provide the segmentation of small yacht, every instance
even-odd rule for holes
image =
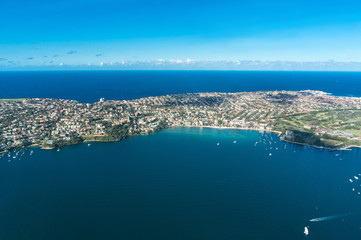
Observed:
[[[233,141],[233,143],[237,143],[237,141]]]
[[[217,143],[217,146],[221,145],[219,144],[221,143]]]
[[[60,148],[58,148],[57,150],[59,153],[60,149]]]
[[[304,228],[304,233],[307,237],[309,233],[308,227],[306,225]]]
[[[92,145],[90,144],[87,145],[88,147]]]

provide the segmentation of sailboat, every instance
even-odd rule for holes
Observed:
[[[304,228],[304,234],[307,236],[309,233],[308,227],[306,225]]]

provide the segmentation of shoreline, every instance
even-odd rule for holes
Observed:
[[[305,146],[312,147],[318,149],[323,149],[331,151],[345,151],[352,150],[354,148],[361,148],[361,146],[353,145],[349,145],[342,147],[328,147],[324,146],[312,145],[304,143],[295,142],[293,141],[282,139],[281,139],[282,141],[294,144]]]
[[[285,140],[285,139],[281,137],[282,132],[274,130],[270,130],[253,128],[229,127],[209,126],[182,126],[178,127],[167,127],[170,128],[204,128],[219,129],[240,130],[255,131],[260,132],[264,132],[276,134],[279,138],[282,141],[298,145],[306,146],[311,147],[318,149],[325,149],[331,151],[344,151],[351,150],[354,148],[360,148],[361,150],[361,146],[353,145],[346,146],[339,148],[334,148],[323,146],[312,145],[304,143],[294,142],[295,141]],[[104,143],[109,142],[118,142],[122,140],[124,140],[130,137],[140,136],[145,134],[137,134],[139,135],[134,135],[128,136],[119,140],[84,140],[83,142],[79,143],[69,144],[57,147],[59,148],[66,146],[70,146],[84,143],[88,143],[93,142],[93,143],[102,142]],[[37,144],[33,144],[26,147],[21,147],[23,148],[38,147],[43,150],[54,150],[56,147],[43,147]],[[0,154],[9,153],[9,149],[4,151],[0,152]],[[10,150],[10,151],[18,149],[19,148],[15,148]],[[150,133],[146,133],[149,134],[155,133],[157,132],[152,132]],[[163,129],[161,130],[166,130],[167,128]]]
[[[41,147],[42,150],[51,150],[55,149],[55,147]]]
[[[252,131],[265,132],[277,134],[281,141],[282,141],[298,145],[306,146],[311,147],[318,149],[325,149],[331,151],[343,151],[352,150],[352,148],[360,148],[361,150],[361,146],[354,145],[350,145],[339,148],[335,148],[323,146],[313,145],[287,140],[281,137],[282,132],[274,130],[263,130],[255,128],[243,128],[235,127],[237,128],[229,127],[223,127],[209,126],[205,126],[197,127],[191,126],[191,128],[204,128],[223,129],[228,129],[245,130]]]
[[[353,145],[349,145],[351,146],[346,146],[342,149],[340,150],[352,150],[354,148],[360,148],[361,150],[361,146]]]
[[[283,133],[275,130],[267,130],[265,129],[263,130],[255,128],[250,128],[232,127],[226,127],[208,126],[191,126],[189,127],[179,127],[182,128],[205,128],[222,129],[226,129],[243,130],[254,131],[263,132],[274,133],[278,135],[279,136]],[[171,127],[174,128],[179,128],[177,127]]]
[[[282,139],[280,140],[282,141],[298,145],[312,147],[318,149],[323,149],[331,151],[338,151],[343,149],[335,148],[326,147],[324,146],[312,145],[305,143],[296,142],[288,140]]]

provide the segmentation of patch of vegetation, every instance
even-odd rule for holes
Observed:
[[[17,98],[13,99],[0,99],[0,101],[8,101],[17,102],[21,102],[27,99],[28,98]]]
[[[361,137],[361,110],[357,109],[347,109],[343,110],[329,110],[325,111],[296,114],[277,118],[274,125],[274,128],[284,133],[288,130],[290,130],[294,133],[292,141],[303,144],[315,145],[333,148],[337,148],[350,145],[356,145],[361,146],[361,141],[356,137]],[[323,130],[318,134],[314,134],[321,130]],[[337,135],[333,133],[337,131]]]

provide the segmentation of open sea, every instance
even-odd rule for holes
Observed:
[[[23,149],[0,155],[0,240],[27,239],[31,240],[50,239],[113,239],[136,240],[205,239],[214,240],[227,239],[283,240],[316,239],[334,240],[343,239],[361,239],[361,150],[331,152],[282,142],[277,135],[253,131],[200,128],[172,128],[153,134],[134,137],[118,142],[81,144],[48,151],[37,148]],[[361,73],[323,72],[260,72],[192,71],[115,71],[105,72],[95,71],[91,72],[0,72],[0,98],[43,97],[74,99],[83,102],[96,102],[102,97],[109,99],[127,99],[177,93],[214,91],[227,92],[269,90],[297,90],[308,89],[321,90],[342,96],[361,96]],[[309,227],[308,237],[303,234],[305,225]]]
[[[321,90],[339,96],[354,96],[361,97],[361,72],[264,72],[242,71],[63,71],[25,72],[0,72],[0,98],[23,98],[28,97],[51,98],[60,98],[71,99],[89,103],[95,102],[102,98],[109,100],[126,100],[144,97],[183,93],[210,92],[230,92],[276,90]]]

